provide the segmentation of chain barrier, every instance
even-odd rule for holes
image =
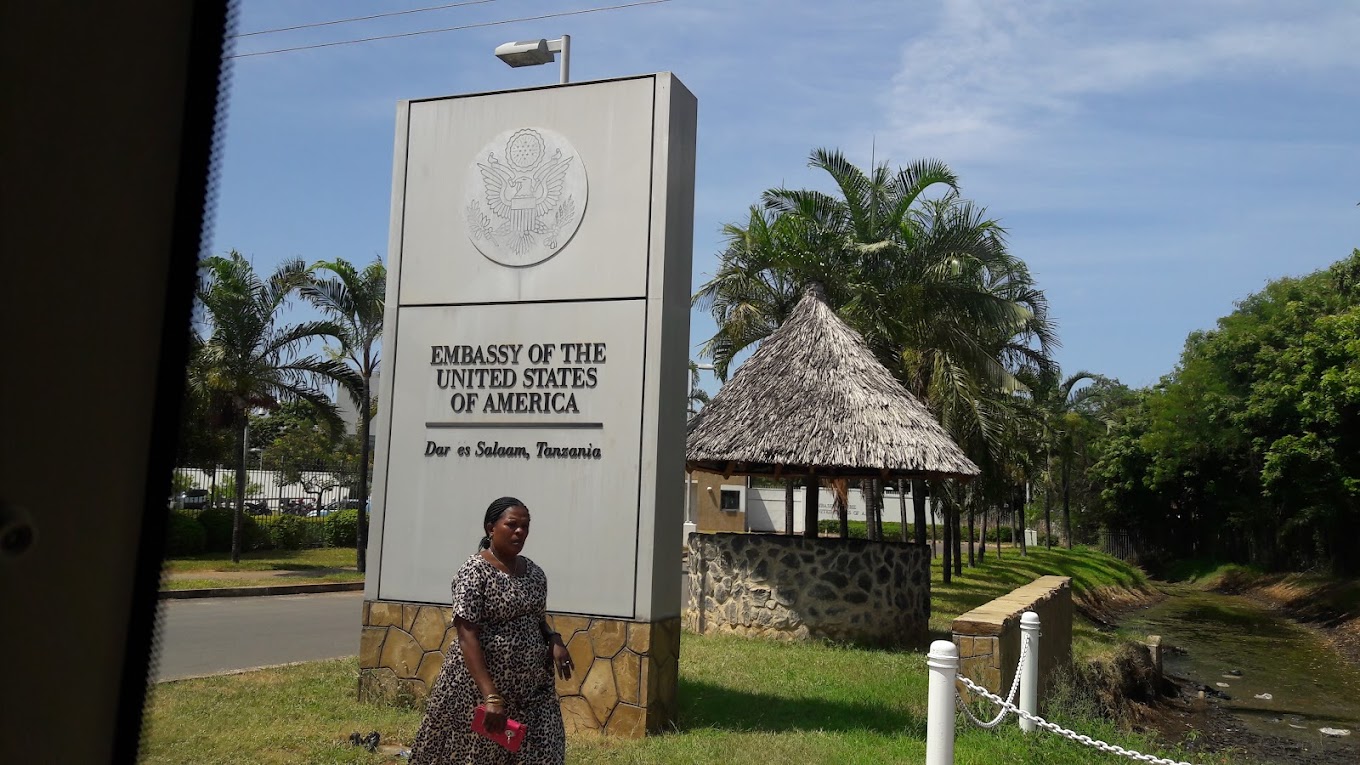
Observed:
[[[957,679],[975,693],[1002,707],[1002,711],[996,720],[997,723],[1007,714],[1011,712],[1034,723],[1040,727],[1079,743],[1096,748],[1102,751],[1119,755],[1141,762],[1153,763],[1155,765],[1192,765],[1186,762],[1163,758],[1141,753],[1104,742],[1062,727],[1043,718],[1029,713],[1015,706],[1011,700],[1004,699],[982,687],[963,675],[958,675]],[[1022,650],[1022,657],[1016,673],[1018,679],[1025,657]],[[970,711],[968,715],[976,723],[980,724]],[[1015,691],[1014,685],[1009,696],[1014,697]],[[956,699],[963,703],[956,691]]]
[[[978,727],[985,729],[992,729],[999,725],[1012,710],[1018,710],[1013,705],[1020,685],[1023,668],[1028,657],[1029,646],[1028,641],[1021,640],[1021,654],[1017,663],[1012,685],[1007,698],[1000,711],[995,718],[986,722],[979,719],[964,700],[961,695],[956,692],[955,697],[957,707],[962,710],[972,723]],[[960,675],[960,679],[971,687],[975,687],[973,683]]]

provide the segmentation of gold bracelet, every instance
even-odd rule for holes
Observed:
[[[484,704],[493,704],[501,706],[505,706],[505,700],[501,695],[493,693],[494,694],[488,694],[484,699]]]

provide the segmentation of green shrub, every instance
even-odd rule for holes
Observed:
[[[228,508],[208,508],[198,513],[198,520],[205,531],[205,552],[226,552],[231,550],[232,534],[233,511]]]
[[[206,528],[191,514],[173,510],[170,514],[166,537],[166,556],[171,557],[179,557],[200,554],[206,549]]]
[[[326,544],[335,547],[355,546],[357,541],[358,515],[358,509],[345,509],[325,517]]]
[[[297,550],[309,546],[310,537],[312,529],[306,518],[288,515],[282,515],[271,519],[267,524],[268,534],[274,548],[282,550]]]
[[[206,532],[205,552],[230,552],[232,543],[233,510],[224,506],[202,510],[198,515],[198,520]],[[271,542],[268,532],[250,515],[244,515],[242,529],[242,551],[263,549],[269,546]]]
[[[882,523],[883,531],[883,541],[901,541],[901,526],[899,522],[886,521]],[[848,524],[849,539],[867,539],[867,525],[865,521],[851,520]],[[819,533],[826,534],[838,537],[840,532],[840,520],[827,520],[823,519],[818,522]],[[914,525],[908,524],[908,534],[911,535],[914,531]]]

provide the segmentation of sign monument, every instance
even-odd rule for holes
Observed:
[[[451,577],[478,545],[485,506],[501,495],[517,496],[530,508],[533,529],[525,552],[548,573],[550,618],[567,643],[577,670],[570,681],[557,681],[567,727],[635,737],[673,721],[679,636],[682,511],[696,100],[673,75],[659,74],[590,83],[402,102],[398,105],[384,343],[386,369],[381,377],[361,655],[360,695],[368,699],[420,698],[428,692],[454,639],[449,605]]]

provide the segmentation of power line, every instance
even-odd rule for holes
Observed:
[[[382,13],[372,15],[305,24],[280,28],[261,30],[234,35],[232,39],[282,32],[362,21],[454,8],[458,7],[496,2],[498,0],[462,0],[464,1],[429,7]]]
[[[535,16],[469,24],[450,27],[332,42],[231,55],[227,57],[231,59],[260,56],[367,42],[470,29],[588,14],[670,2],[670,0],[640,0],[640,1],[611,6],[583,9]]]

